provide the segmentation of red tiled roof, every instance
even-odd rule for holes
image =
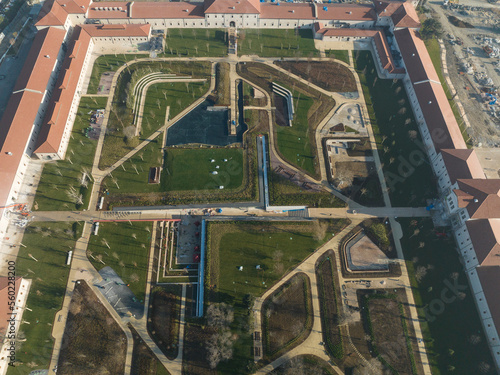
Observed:
[[[450,149],[454,148],[461,149],[466,148],[466,145],[456,120],[450,106],[447,98],[441,85],[429,82],[426,82],[414,85],[415,92],[435,148],[437,153],[442,149]]]
[[[399,27],[416,28],[420,27],[420,24],[418,16],[413,6],[409,2],[405,2],[396,10],[392,16],[393,23],[395,27]]]
[[[481,219],[500,218],[500,179],[458,179],[458,183],[459,189],[454,191],[459,200],[459,207],[466,207],[467,210],[471,219]]]
[[[48,107],[38,139],[35,153],[54,153],[58,151],[63,135],[66,122],[70,112],[72,102],[77,88],[78,78],[82,69],[86,54],[89,47],[91,38],[89,34],[83,30],[79,25],[74,29],[71,45],[61,68],[61,72],[56,83],[55,89]]]
[[[385,16],[389,17],[393,15],[396,10],[402,5],[402,2],[397,1],[393,1],[375,0],[374,2],[374,6],[377,13],[381,16]]]
[[[460,131],[459,127],[433,65],[425,44],[416,31],[411,29],[402,29],[394,32],[398,44],[405,64],[406,69],[414,86],[415,92],[437,152],[442,149],[464,149],[466,146]]]
[[[394,62],[386,36],[382,31],[373,29],[340,28],[327,28],[318,30],[316,32],[325,35],[323,36],[338,37],[360,37],[373,38],[374,40],[375,46],[380,57],[382,67],[390,73],[404,73],[404,69],[398,68],[395,66]]]
[[[314,20],[314,10],[312,4],[301,3],[287,4],[282,4],[278,5],[270,3],[262,3],[261,8],[260,19],[309,19]]]
[[[401,29],[394,32],[395,37],[398,44],[407,70],[413,83],[429,80],[439,83],[439,78],[435,70],[431,59],[424,42],[416,31],[409,29]]]
[[[65,30],[52,27],[48,27],[37,32],[33,43],[37,47],[31,48],[18,79],[14,87],[13,92],[27,88],[33,90],[43,93],[47,86],[48,81],[65,36]]]
[[[204,19],[203,6],[184,2],[135,2],[132,7],[130,17],[133,18],[162,18],[166,19],[189,18],[197,18]]]
[[[471,179],[475,178],[484,179],[485,177],[482,167],[479,162],[479,160],[475,151],[470,149],[442,149],[441,152],[451,183],[454,184],[459,179]]]
[[[65,31],[49,27],[40,31],[36,34],[27,58],[14,88],[17,93],[11,95],[4,113],[0,121],[0,182],[0,206],[4,206],[9,199],[8,195],[14,181],[16,173],[30,136],[44,93],[49,81],[60,48],[64,38]],[[26,88],[33,91],[19,91]],[[2,209],[0,209],[0,217],[2,214]],[[46,59],[45,55],[51,56]]]
[[[420,25],[418,15],[411,3],[407,2],[391,1],[383,1],[375,0],[374,3],[375,9],[377,13],[380,17],[391,17],[393,21],[394,27],[401,27],[418,28]]]
[[[500,219],[486,219],[482,220],[468,220],[466,223],[476,255],[478,261],[480,266],[500,266]]]
[[[322,20],[332,20],[355,21],[374,21],[377,19],[376,14],[372,7],[368,6],[353,4],[316,4],[317,10],[317,19]],[[295,4],[286,4],[286,6],[292,6]],[[326,8],[327,10],[323,9]]]
[[[107,2],[102,2],[92,3],[89,9],[88,18],[93,19],[119,19],[138,18],[142,19],[147,18],[176,19],[184,18],[189,19],[195,18],[204,19],[203,6],[184,2],[134,2],[133,4],[129,2]]]
[[[91,2],[90,0],[56,0],[64,9],[68,14],[85,14]]]
[[[498,292],[498,287],[500,284],[500,267],[496,266],[485,266],[476,268],[477,272],[491,315],[497,331],[500,335],[500,295]]]
[[[54,0],[46,0],[39,13],[37,21],[35,26],[64,26],[68,16],[68,14],[58,2]]]
[[[260,14],[260,0],[204,0],[204,9],[205,13],[210,14]]]
[[[85,25],[81,25],[82,29],[86,32],[92,37],[149,37],[151,28],[151,24],[119,24],[121,25],[112,24],[100,25],[89,24]]]

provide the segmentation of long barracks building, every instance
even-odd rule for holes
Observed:
[[[31,182],[24,174],[30,158],[37,157],[43,160],[64,159],[75,116],[84,87],[84,78],[90,66],[92,52],[109,53],[115,44],[125,44],[136,50],[150,39],[151,31],[171,28],[307,28],[330,49],[349,48],[371,50],[380,78],[402,79],[417,122],[424,145],[437,181],[445,219],[449,220],[497,369],[500,363],[500,294],[497,289],[500,284],[500,179],[486,179],[476,153],[467,147],[426,48],[418,32],[420,24],[413,5],[408,2],[374,0],[373,6],[303,3],[262,3],[258,0],[206,0],[202,3],[172,2],[91,2],[87,0],[46,0],[36,24],[38,31],[30,52],[0,123],[0,207],[16,203],[21,184]],[[8,222],[8,209],[0,208],[0,237],[5,237]]]

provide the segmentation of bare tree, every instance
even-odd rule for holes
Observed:
[[[208,307],[206,315],[207,323],[210,327],[215,328],[223,328],[228,326],[233,321],[234,317],[234,312],[231,306],[224,303],[217,304],[212,304]]]
[[[211,336],[207,343],[207,358],[211,369],[215,369],[220,362],[232,358],[233,352],[233,342],[232,335],[229,329],[225,329],[221,332],[219,332]]]
[[[66,190],[66,193],[71,200],[73,202],[78,205],[84,204],[83,203],[83,195],[78,192],[73,186],[69,186],[68,190]]]

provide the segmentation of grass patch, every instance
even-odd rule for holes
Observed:
[[[148,54],[114,54],[112,55],[101,55],[95,60],[89,83],[87,90],[87,94],[97,94],[101,77],[104,72],[114,72],[127,62],[137,59],[142,58],[148,57]]]
[[[347,224],[347,220],[331,220],[326,232],[318,231],[314,223],[296,222],[289,223],[277,222],[210,222],[207,229],[207,255],[206,276],[207,300],[211,302],[224,302],[234,307],[234,322],[230,329],[239,336],[235,343],[233,359],[219,364],[218,371],[223,374],[238,374],[247,373],[251,367],[245,367],[253,362],[251,333],[253,332],[249,319],[249,309],[255,296],[260,296],[283,276],[301,262],[334,233],[338,233]],[[239,265],[243,267],[243,271],[238,270]],[[260,264],[260,269],[255,268]]]
[[[461,263],[451,233],[449,238],[438,237],[431,219],[398,219],[403,229],[403,236],[401,243],[407,263],[408,271],[423,334],[432,373],[437,375],[450,373],[450,367],[456,368],[462,374],[495,374],[493,362],[468,282]],[[436,307],[432,308],[438,301],[442,301],[442,294],[455,296],[450,303],[445,303],[441,313],[435,313]],[[450,291],[449,285],[458,285],[462,287],[455,292]],[[486,364],[490,366],[490,370],[483,372]]]
[[[401,81],[379,79],[374,64],[370,51],[357,51],[356,56],[356,67],[363,87],[363,91],[380,158],[392,205],[402,207],[415,206],[426,206],[426,199],[435,197],[437,194],[435,181],[407,96]]]
[[[311,29],[298,29],[294,30],[290,29],[246,29],[239,32],[238,51],[238,55],[258,55],[262,57],[294,57],[319,56],[319,52],[315,47]]]
[[[230,72],[230,68],[229,63],[225,62],[221,62],[217,64],[216,73],[216,91],[217,99],[216,104],[222,106],[231,106],[231,91],[229,74]]]
[[[161,136],[154,140],[128,160],[119,168],[112,172],[112,176],[108,176],[103,180],[103,184],[106,188],[107,192],[115,194],[126,193],[145,193],[158,192],[160,188],[160,184],[148,184],[149,167],[162,167],[162,157]]]
[[[25,338],[27,341],[17,343],[16,360],[20,363],[15,367],[8,366],[8,375],[27,374],[31,371],[38,369],[48,369],[54,342],[51,334],[56,312],[61,308],[66,287],[70,267],[66,265],[67,252],[74,248],[75,240],[81,236],[82,224],[67,222],[36,222],[27,227],[22,242],[26,247],[20,248],[16,266],[16,275],[33,280],[27,302],[27,305],[32,311],[26,309],[23,314],[23,320],[31,324],[21,324],[18,338]],[[28,368],[27,363],[33,363],[37,365]],[[28,254],[32,255],[37,261],[30,258]]]
[[[164,57],[181,57],[185,56],[196,57],[220,57],[228,55],[227,38],[227,34],[225,30],[221,29],[184,29],[168,28],[165,40],[165,52],[159,56]]]
[[[349,51],[347,50],[325,50],[325,53],[326,57],[333,58],[344,62],[347,64],[349,64]]]
[[[205,93],[209,87],[210,63],[200,62],[179,63],[171,62],[142,62],[132,65],[127,69],[123,71],[118,79],[115,91],[113,104],[109,118],[106,135],[98,168],[104,169],[110,166],[136,147],[142,140],[160,127],[164,125],[166,110],[170,106],[169,118],[173,118]],[[194,78],[203,78],[207,81],[200,83],[193,82],[187,83],[162,83],[151,85],[147,91],[143,114],[141,136],[135,136],[135,127],[133,123],[132,105],[134,101],[133,90],[137,81],[142,77],[153,72],[171,73],[180,76],[190,76]]]
[[[295,112],[294,118],[292,122],[293,126],[276,126],[277,140],[278,151],[283,155],[286,160],[308,172],[311,175],[316,175],[315,160],[315,151],[311,143],[308,138],[309,128],[309,115],[313,106],[314,102],[313,98],[303,95],[299,92],[295,91],[293,97]]]
[[[144,300],[146,284],[148,260],[150,248],[152,223],[148,222],[101,222],[98,236],[92,235],[90,239],[87,251],[87,255],[92,264],[98,271],[106,266],[110,266],[121,278],[129,287],[137,299],[142,302]]]
[[[452,110],[456,120],[458,124],[461,124],[460,129],[468,148],[472,148],[472,142],[466,131],[466,127],[459,112],[458,108],[455,103],[443,73],[441,65],[441,52],[438,40],[436,39],[426,39],[425,43],[433,64]]]
[[[242,82],[243,88],[243,94],[244,106],[256,106],[261,107],[266,105],[267,100],[265,97],[257,98],[254,97],[256,89],[251,85],[244,81]]]
[[[271,82],[278,82],[289,89],[293,95],[295,114],[292,127],[284,126],[274,126],[276,147],[282,158],[316,178],[319,178],[319,168],[315,134],[316,128],[321,121],[335,105],[334,100],[303,84],[270,66],[259,63],[238,64],[239,74],[260,88],[267,91],[272,97]]]
[[[102,97],[91,98],[82,96],[72,131],[65,160],[56,161],[45,164],[38,187],[34,205],[39,210],[68,210],[86,208],[90,198],[92,183],[88,182],[88,188],[81,186],[81,182],[83,171],[91,172],[95,152],[97,144],[97,140],[93,140],[86,137],[84,132],[90,123],[90,111],[105,108],[107,99]],[[82,195],[83,204],[77,204],[76,200],[69,197],[68,191],[70,185]]]
[[[166,162],[161,186],[163,191],[194,190],[217,190],[220,186],[224,186],[224,189],[235,189],[241,186],[243,179],[243,150],[239,148],[190,149],[176,149],[172,148],[167,150],[166,155]],[[215,170],[218,174],[216,175],[212,174]],[[215,159],[215,163],[210,161]]]

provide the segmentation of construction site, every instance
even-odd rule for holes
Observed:
[[[500,38],[498,34],[500,29],[500,3],[481,0],[466,3],[456,0],[440,3],[427,3],[426,5],[432,12],[432,16],[440,21],[443,27],[443,35],[441,44],[441,61],[444,75],[451,80],[450,93],[454,100],[462,104],[465,115],[463,121],[472,146],[476,148],[497,148],[500,144],[500,106],[497,100],[500,83]],[[444,46],[446,54],[442,53]]]

